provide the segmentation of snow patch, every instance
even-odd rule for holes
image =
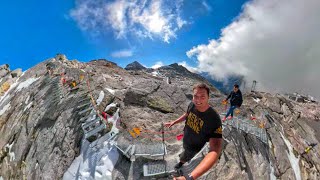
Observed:
[[[293,152],[293,147],[291,143],[290,144],[289,139],[288,141],[280,131],[280,134],[285,143],[289,150],[289,154],[288,152],[286,152],[292,168],[295,174],[295,176],[297,180],[301,180],[301,174],[300,170],[299,161],[300,157],[295,157],[294,153]]]
[[[25,104],[27,104],[30,98],[30,94],[25,101]]]
[[[107,90],[112,94],[114,95],[115,94],[115,90],[108,88],[104,88]]]
[[[24,112],[25,111],[31,107],[33,102],[31,102],[24,108]]]
[[[0,111],[0,116],[4,114],[7,110],[11,108],[10,103],[6,104]]]
[[[116,107],[118,105],[116,103],[112,103],[110,104],[106,107],[104,111],[106,112],[107,111],[112,107]]]
[[[102,143],[96,144],[97,148],[90,148],[90,144],[87,140],[83,139],[81,150],[81,154],[75,159],[69,168],[65,173],[63,177],[64,180],[77,179],[83,180],[86,179],[109,179],[111,180],[112,176],[112,172],[115,165],[119,158],[119,154],[117,150],[114,146],[110,146],[110,144],[101,142]]]
[[[0,106],[10,98],[11,98],[11,97],[10,93],[9,95],[4,95],[2,100],[1,101]]]
[[[5,147],[6,148],[8,148],[8,153],[10,158],[10,162],[15,160],[15,156],[14,152],[11,152],[11,149],[14,143],[13,141],[12,144],[9,145],[8,143]]]
[[[270,180],[277,180],[276,176],[274,175],[275,173],[274,172],[274,168],[270,162]]]
[[[152,76],[159,76],[159,73],[156,71],[154,71],[150,74],[152,74]]]
[[[106,134],[90,144],[86,139],[82,139],[81,152],[78,158],[77,156],[69,168],[65,173],[62,180],[83,180],[92,179],[99,180],[112,179],[112,172],[120,156],[116,147],[110,141],[106,140],[110,137],[108,133]],[[119,108],[114,115],[107,120],[113,122],[113,126],[110,132],[116,133],[119,131],[116,127],[116,124],[119,119]],[[90,146],[95,143],[94,147]]]
[[[21,83],[20,82],[18,87],[17,87],[15,92],[18,92],[22,90],[23,88],[27,88],[28,87],[33,83],[39,79],[40,77],[36,78],[30,78],[25,81]]]
[[[101,91],[97,100],[96,101],[97,105],[101,105],[99,104],[101,103],[103,99],[105,94],[104,95],[104,91]]]
[[[117,127],[117,123],[120,122],[119,109],[117,109],[117,110],[114,114],[113,116],[108,116],[108,122],[112,122],[113,124],[112,129],[111,127],[111,132],[119,133],[119,129]]]
[[[253,100],[257,103],[261,102],[260,101],[260,99],[258,98],[253,98]]]
[[[23,76],[24,76],[24,75],[27,70],[25,70],[25,72],[24,70],[19,78]]]

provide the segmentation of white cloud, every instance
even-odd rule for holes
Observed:
[[[160,38],[165,42],[169,43],[172,38],[176,38],[176,32],[184,26],[188,22],[182,19],[180,11],[183,0],[172,1],[170,0],[133,0],[129,1],[123,0],[117,0],[110,2],[99,0],[92,1],[88,0],[78,0],[75,8],[70,11],[71,16],[78,24],[82,30],[97,33],[107,31],[111,29],[115,34],[116,38],[125,38],[129,35],[153,39],[156,37]]]
[[[157,69],[161,67],[162,66],[164,66],[164,63],[160,61],[156,62],[151,68],[153,69]]]
[[[114,3],[105,4],[104,7],[104,11],[100,13],[105,15],[104,16],[108,19],[106,19],[103,21],[108,24],[115,30],[117,38],[120,38],[125,36],[125,30],[127,26],[126,17],[126,10],[129,6],[129,4],[124,0],[121,0],[117,1],[112,2]],[[93,21],[96,19],[92,19]],[[98,21],[100,20],[98,19],[97,19]]]
[[[133,55],[133,51],[128,49],[125,49],[117,51],[111,53],[111,56],[117,58],[127,57],[131,57]]]
[[[196,73],[200,73],[201,72],[200,69],[199,69],[196,67],[189,66],[186,62],[187,61],[181,61],[183,62],[179,62],[178,65],[180,65],[186,68],[191,72]]]
[[[211,11],[212,9],[210,5],[205,1],[202,1],[202,4],[207,11]]]
[[[319,37],[320,23],[319,19],[320,15],[320,1],[316,0],[301,1],[301,0],[254,0],[245,5],[242,14],[235,21],[222,30],[221,37],[217,40],[210,40],[208,44],[198,45],[187,52],[188,57],[195,57],[199,64],[198,68],[209,73],[216,78],[223,78],[227,76],[237,74],[245,76],[250,83],[254,79],[258,81],[258,87],[260,90],[293,91],[298,91],[317,96],[320,91],[320,84],[318,82],[320,62],[320,35]]]

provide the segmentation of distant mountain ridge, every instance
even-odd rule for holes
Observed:
[[[244,81],[244,77],[242,76],[232,76],[228,77],[226,81],[220,81],[216,80],[213,78],[207,73],[198,73],[200,74],[190,72],[188,69],[183,66],[178,64],[179,63],[175,63],[168,65],[162,66],[156,69],[148,68],[142,66],[139,62],[135,61],[126,66],[125,69],[128,70],[145,70],[145,71],[150,73],[154,71],[162,72],[165,76],[169,77],[182,76],[199,79],[205,81],[206,81],[215,87],[222,92],[222,93],[227,94],[233,89],[233,85],[237,83],[240,87]]]
[[[242,76],[229,76],[226,81],[220,81],[216,80],[213,78],[207,73],[200,73],[200,75],[208,80],[209,82],[223,93],[226,94],[230,93],[230,91],[232,91],[234,84],[238,84],[240,87],[241,90],[241,85],[242,85],[244,81],[244,77]]]

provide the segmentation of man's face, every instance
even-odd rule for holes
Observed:
[[[197,88],[193,90],[193,102],[195,105],[195,106],[200,108],[202,107],[206,107],[208,104],[209,97],[208,96],[206,89],[201,88]]]
[[[239,89],[235,87],[233,88],[234,92],[237,92],[238,90]]]

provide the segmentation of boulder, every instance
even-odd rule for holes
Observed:
[[[5,69],[9,70],[9,65],[8,64],[4,64],[0,66],[0,71],[1,69]]]
[[[149,107],[153,109],[157,110],[164,113],[170,113],[174,112],[173,107],[171,107],[169,103],[167,101],[160,97],[149,97],[147,101],[148,108]]]
[[[7,75],[10,71],[7,69],[0,69],[0,78],[2,78]]]
[[[57,54],[55,57],[56,60],[58,61],[65,62],[69,60],[67,58],[66,55],[62,54]]]
[[[13,71],[11,71],[11,74],[12,78],[16,78],[21,76],[22,74],[22,70],[23,69],[19,68]]]

